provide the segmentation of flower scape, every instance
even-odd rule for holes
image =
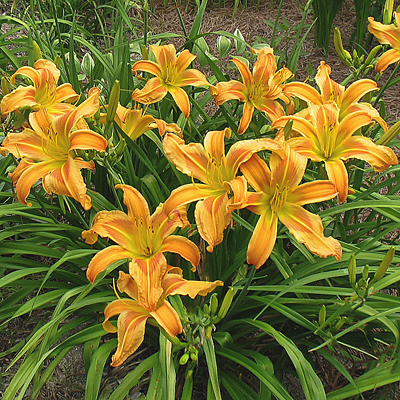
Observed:
[[[366,305],[374,293],[377,301],[390,301],[378,291],[397,281],[386,278],[396,250],[379,239],[387,237],[398,222],[398,158],[393,148],[399,130],[372,101],[380,89],[376,80],[363,77],[342,85],[331,78],[331,67],[322,61],[314,78],[316,85],[295,81],[295,73],[281,63],[271,47],[265,46],[246,53],[248,57],[232,57],[232,69],[238,69],[239,80],[219,80],[192,67],[196,58],[191,47],[176,49],[173,44],[152,44],[142,49],[143,60],[120,65],[129,76],[118,75],[108,87],[104,80],[88,78],[85,84],[66,83],[65,65],[39,56],[31,66],[22,66],[2,82],[3,95],[0,106],[4,121],[5,138],[1,144],[3,185],[9,184],[7,216],[12,214],[44,228],[39,249],[54,245],[60,261],[48,271],[44,282],[54,273],[62,273],[69,289],[62,298],[68,314],[90,305],[90,318],[82,310],[81,320],[88,324],[95,312],[103,322],[71,335],[71,344],[84,342],[88,383],[95,376],[94,365],[103,366],[111,352],[111,366],[122,368],[148,344],[158,349],[125,378],[115,391],[123,398],[152,368],[149,390],[159,391],[161,398],[169,399],[179,385],[182,400],[192,398],[193,386],[205,371],[210,398],[221,399],[221,388],[231,396],[238,391],[237,399],[248,399],[244,393],[249,389],[258,398],[291,398],[274,374],[272,361],[267,356],[272,341],[284,347],[294,364],[303,386],[310,387],[307,398],[325,398],[324,388],[300,350],[314,333],[319,339],[312,346],[317,352],[323,347],[333,353],[335,346],[356,346],[354,339],[341,341],[341,336],[357,331],[370,336],[370,326],[363,318],[371,318],[380,330],[398,335],[396,325],[385,312]],[[371,61],[379,75],[400,59],[399,12],[394,12],[395,23],[386,25],[369,18],[369,30],[382,44],[393,47]],[[22,349],[39,369],[49,352],[57,357],[52,337],[62,337],[60,305],[46,331],[39,329]],[[247,368],[260,379],[261,389],[235,373],[232,364]],[[306,330],[298,336],[277,331],[286,318]],[[385,172],[390,181],[387,198],[373,189],[375,178],[382,182]],[[3,397],[9,400],[22,386],[17,375]],[[14,228],[18,222],[13,216],[8,227],[15,242],[25,231]],[[360,270],[364,249],[372,261],[373,278],[369,278],[369,265]],[[363,199],[374,212],[359,221]],[[253,343],[253,331],[267,339],[259,348]],[[27,275],[18,269],[11,273],[8,284]],[[327,293],[337,287],[337,300],[327,299]],[[213,115],[205,107],[211,101],[218,109]],[[23,239],[28,247],[35,243],[33,236]],[[398,314],[399,302],[393,299],[393,312]],[[93,393],[98,393],[100,381],[94,380]],[[39,373],[35,394],[43,386]],[[56,236],[65,224],[65,236]],[[38,297],[38,304],[45,305],[44,297]],[[185,367],[182,379],[175,375]],[[217,66],[209,56],[212,71]],[[303,315],[301,308],[313,310]],[[375,349],[362,352],[377,354]]]

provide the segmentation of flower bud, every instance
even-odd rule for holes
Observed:
[[[43,58],[41,50],[39,46],[36,41],[33,40],[32,42],[32,46],[35,59],[36,60],[42,59]]]
[[[187,352],[185,352],[181,357],[179,361],[180,366],[181,365],[185,365],[188,362],[189,358],[189,353]]]
[[[228,38],[225,36],[220,35],[217,40],[217,47],[219,54],[220,57],[222,58],[227,56],[230,51],[232,47],[232,41]]]
[[[349,281],[352,286],[355,285],[356,281],[356,259],[354,254],[352,254],[350,260],[348,267]]]
[[[378,281],[384,277],[388,269],[392,262],[393,258],[395,254],[395,247],[391,247],[388,251],[374,275],[373,281]]]
[[[352,58],[349,52],[343,48],[343,47],[340,30],[336,27],[334,31],[334,44],[336,51],[338,55],[345,63],[348,67],[352,66],[353,63]]]
[[[234,44],[238,54],[242,54],[245,50],[246,49],[246,45],[244,42],[244,38],[239,29],[238,28],[234,31],[233,35],[239,39],[234,39]]]
[[[3,95],[4,96],[10,93],[10,92],[7,80],[5,77],[2,77],[1,80],[1,87]]]
[[[112,88],[110,96],[109,101],[106,118],[106,123],[111,124],[114,120],[117,108],[119,103],[120,91],[120,84],[119,80],[116,80]]]
[[[218,298],[216,294],[215,293],[211,296],[210,303],[210,315],[212,316],[216,314],[218,307]]]
[[[89,53],[86,53],[83,58],[82,61],[81,66],[83,73],[90,76],[91,75],[94,68],[95,63],[93,59]]]
[[[391,140],[395,138],[399,133],[400,135],[400,121],[397,122],[389,128],[387,132],[375,142],[378,145],[386,145],[391,142]]]
[[[319,317],[318,322],[320,326],[324,324],[326,320],[327,312],[326,314],[326,309],[325,305],[322,305],[319,312]]]
[[[218,320],[219,320],[223,319],[226,315],[231,305],[235,292],[236,291],[232,288],[230,288],[225,295],[225,296],[222,303],[218,313]]]
[[[394,0],[386,0],[383,12],[383,24],[390,24],[392,19],[393,14]]]

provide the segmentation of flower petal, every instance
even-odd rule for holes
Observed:
[[[160,65],[152,61],[148,60],[140,60],[142,61],[137,61],[133,66],[132,71],[142,71],[150,73],[159,77],[161,76],[162,71]]]
[[[228,128],[220,131],[211,131],[207,133],[204,139],[204,148],[210,159],[215,160],[218,165],[225,159],[225,150],[224,141],[225,137],[230,139],[231,135],[231,130]]]
[[[73,198],[80,203],[85,210],[91,209],[91,198],[86,195],[86,185],[83,179],[79,168],[72,157],[68,157],[68,159],[59,167],[43,178],[43,183],[46,189],[50,193],[55,193],[55,194],[68,196]]]
[[[244,133],[247,129],[249,126],[251,122],[254,110],[254,106],[253,103],[249,102],[245,102],[243,108],[242,117],[239,124],[238,129],[238,134],[240,135]]]
[[[343,162],[339,159],[334,161],[326,161],[325,166],[329,180],[334,183],[338,192],[338,201],[341,203],[345,201],[347,197],[349,187],[348,186],[348,174],[345,166]]]
[[[141,223],[148,225],[150,218],[150,214],[147,202],[141,193],[136,189],[128,185],[119,184],[114,187],[117,189],[122,189],[124,193],[124,204],[126,205],[128,212],[128,216],[134,221],[141,221]]]
[[[167,89],[163,86],[161,81],[158,77],[154,77],[149,80],[142,89],[135,89],[132,95],[132,100],[141,103],[146,104],[150,104],[155,103],[161,100],[165,97],[167,93]]]
[[[220,105],[224,103],[229,100],[234,100],[245,101],[245,91],[247,90],[244,85],[240,81],[232,80],[228,82],[219,82],[212,90],[212,94],[217,105]]]
[[[138,290],[138,295],[137,300],[139,305],[143,306],[147,311],[155,311],[157,307],[157,304],[163,292],[162,286],[161,285],[163,277],[167,270],[167,262],[164,255],[160,252],[147,258],[133,258],[129,265],[129,273],[137,284]]]
[[[215,246],[223,241],[223,232],[230,222],[232,218],[232,213],[227,211],[229,203],[227,193],[217,196],[210,196],[201,201],[198,202],[195,209],[195,217],[198,230],[200,235],[209,245],[207,250],[211,252]]]
[[[380,73],[383,73],[387,68],[390,64],[397,62],[400,60],[400,55],[399,50],[395,49],[390,49],[381,55],[377,62],[375,66],[375,70]]]
[[[278,212],[279,220],[289,229],[289,233],[293,234],[298,242],[304,243],[309,250],[320,257],[325,258],[329,256],[335,256],[336,260],[339,261],[342,254],[342,249],[340,243],[335,239],[331,237],[324,237],[324,230],[321,219],[320,217],[307,211],[300,206],[295,204],[286,203],[284,207]]]
[[[171,94],[174,100],[186,118],[188,118],[188,117],[190,113],[190,104],[189,99],[187,94],[182,88],[178,87],[171,87],[173,86],[169,87],[169,91]]]
[[[318,180],[319,181],[308,182],[301,185],[296,188],[293,192],[289,194],[287,200],[288,202],[297,204],[301,206],[307,204],[316,203],[332,199],[337,195],[337,191],[335,186],[332,182],[328,181]]]
[[[247,252],[247,263],[256,267],[254,268],[260,268],[266,261],[269,257],[275,245],[277,234],[277,227],[278,219],[275,213],[274,214],[270,208],[266,212],[261,215],[257,223],[252,236],[250,240]]]
[[[151,315],[157,322],[171,337],[175,337],[178,334],[182,333],[182,325],[179,316],[172,306],[165,300],[162,305],[155,310],[150,312]]]
[[[200,261],[200,252],[197,246],[192,242],[188,239],[182,236],[177,236],[173,235],[175,236],[170,236],[165,238],[163,242],[162,246],[160,250],[162,252],[172,252],[180,255],[191,263],[193,267],[192,269],[194,272],[196,268]]]
[[[24,87],[20,86],[18,88],[3,97],[0,104],[0,108],[1,114],[6,115],[11,112],[21,108],[39,108],[35,95],[36,92],[33,86]]]
[[[283,91],[286,95],[297,97],[305,101],[308,101],[314,104],[322,104],[321,96],[316,89],[309,85],[305,83],[301,82],[290,82],[284,86]]]
[[[133,309],[122,311],[118,319],[117,326],[118,324],[118,346],[116,352],[112,357],[112,361],[111,366],[115,367],[120,365],[131,355],[136,351],[143,341],[145,332],[145,325],[150,315],[147,311],[140,307]],[[105,310],[105,316],[106,315],[107,308]]]
[[[88,269],[86,273],[89,282],[93,283],[98,274],[108,267],[111,264],[122,259],[128,259],[133,258],[134,254],[118,245],[113,245],[106,248],[100,251],[93,257],[88,266]],[[88,233],[90,236],[91,230],[82,232],[82,235],[85,239]]]
[[[398,158],[391,148],[384,146],[375,144],[370,138],[361,136],[354,136],[343,142],[343,150],[341,154],[341,159],[346,160],[350,158],[357,158],[368,162],[376,171],[381,172],[386,170],[391,165],[398,165]]]
[[[106,139],[100,135],[91,130],[86,130],[80,129],[82,130],[77,130],[73,132],[70,136],[70,150],[79,149],[85,150],[94,149],[98,151],[105,151],[107,147],[108,143]]]
[[[209,293],[213,291],[217,286],[223,286],[223,282],[218,280],[213,282],[197,281],[190,281],[183,279],[182,274],[168,273],[165,277],[163,281],[164,293],[165,296],[172,295],[189,295],[193,299],[198,295],[205,296]]]
[[[163,141],[164,152],[170,161],[176,166],[179,171],[203,182],[207,181],[206,172],[209,160],[208,156],[203,146],[199,143],[191,143],[186,146],[184,140],[171,133],[167,133]]]
[[[326,102],[331,100],[335,101],[338,106],[341,107],[341,100],[345,90],[344,86],[340,85],[330,78],[331,71],[331,67],[327,65],[322,61],[319,66],[317,76],[316,74],[315,80],[318,85],[320,89],[323,102]]]
[[[267,193],[271,184],[271,173],[268,167],[266,162],[260,158],[256,153],[246,162],[241,164],[240,168],[243,174],[250,185],[255,191],[259,192],[261,191]]]

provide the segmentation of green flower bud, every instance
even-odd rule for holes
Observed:
[[[394,0],[386,0],[383,13],[383,24],[390,24],[392,19],[393,14]]]
[[[210,303],[210,315],[212,316],[216,314],[218,307],[218,298],[216,294],[215,293],[211,296]]]
[[[395,247],[391,247],[386,254],[382,262],[377,270],[374,275],[373,281],[378,281],[384,277],[388,269],[392,262],[393,258],[395,254]]]
[[[246,48],[246,44],[242,42],[244,42],[244,38],[239,29],[235,29],[233,35],[239,39],[234,39],[234,44],[238,54],[242,54],[245,50]]]
[[[355,285],[356,281],[356,259],[354,254],[352,254],[350,260],[348,267],[348,269],[349,281],[352,286]]]
[[[334,44],[336,51],[338,55],[345,63],[349,67],[353,65],[353,61],[351,56],[350,53],[343,48],[342,40],[340,30],[336,27],[334,31]]]
[[[112,88],[110,96],[109,101],[106,118],[106,123],[111,124],[114,120],[117,108],[119,103],[120,91],[120,84],[119,80],[116,80]]]
[[[60,69],[61,61],[61,59],[59,55],[57,55],[54,60],[54,63],[58,69]]]
[[[386,145],[392,141],[399,133],[400,135],[400,121],[397,122],[389,128],[387,132],[375,142],[378,145]]]
[[[218,320],[219,320],[223,319],[226,315],[231,305],[235,292],[236,291],[232,288],[230,288],[225,295],[225,296],[222,303],[218,313]]]
[[[32,46],[35,59],[36,60],[42,59],[43,58],[41,50],[39,46],[36,41],[32,41]]]
[[[91,75],[94,68],[95,63],[93,59],[89,53],[86,53],[83,58],[82,61],[81,66],[83,73],[90,76]]]
[[[220,57],[222,58],[227,56],[230,51],[232,47],[232,42],[230,39],[225,36],[220,35],[217,39],[217,47],[219,54]]]
[[[10,93],[10,92],[7,80],[5,77],[2,77],[1,80],[1,87],[3,95],[4,96]]]
[[[188,362],[189,358],[189,353],[187,352],[185,352],[181,357],[179,361],[180,366],[181,365],[185,365]]]

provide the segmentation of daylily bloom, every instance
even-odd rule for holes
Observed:
[[[182,137],[182,132],[178,125],[174,123],[167,123],[161,119],[157,119],[150,115],[144,115],[143,110],[126,108],[119,104],[116,111],[115,121],[120,128],[133,140],[135,140],[148,131],[157,128],[162,136],[167,131],[175,133]],[[106,114],[101,114],[100,121],[105,124],[106,122]]]
[[[369,32],[373,34],[378,40],[382,44],[389,44],[392,48],[387,51],[381,55],[376,64],[375,69],[377,72],[381,73],[391,64],[396,62],[400,60],[400,12],[394,12],[396,24],[385,25],[379,22],[375,21],[373,17],[368,17],[369,24],[368,28]]]
[[[340,110],[339,115],[339,122],[348,114],[357,111],[365,111],[370,113],[372,118],[376,120],[386,131],[388,126],[377,110],[373,108],[371,104],[367,103],[357,103],[363,96],[372,91],[378,90],[377,83],[370,79],[360,79],[351,84],[347,89],[342,85],[336,82],[330,77],[331,71],[331,67],[327,65],[322,61],[318,69],[315,80],[320,90],[320,94],[314,87],[302,82],[292,82],[285,85],[283,89],[284,93],[290,96],[297,97],[310,103],[315,104],[323,104],[327,102],[334,101]],[[306,108],[300,116],[304,116],[308,114],[308,110]]]
[[[310,182],[299,185],[302,179],[306,168],[307,158],[295,152],[285,145],[285,155],[281,158],[277,153],[273,153],[270,158],[270,170],[265,162],[256,154],[248,161],[242,164],[240,168],[249,183],[257,192],[248,194],[247,199],[243,205],[260,216],[249,244],[247,255],[247,262],[258,268],[265,263],[272,251],[276,241],[278,220],[283,223],[300,243],[304,243],[311,252],[321,257],[335,256],[338,261],[341,257],[342,251],[340,243],[332,237],[324,238],[324,229],[320,217],[305,210],[301,207],[306,204],[314,203],[331,199],[337,195],[335,185],[329,181],[318,181]]]
[[[188,85],[197,86],[210,86],[205,76],[199,71],[195,69],[186,69],[196,57],[187,50],[185,50],[176,57],[176,50],[173,44],[160,46],[150,45],[150,49],[155,56],[156,62],[145,60],[139,61],[134,64],[132,70],[134,73],[139,70],[153,74],[155,77],[151,78],[141,90],[137,89],[132,93],[132,99],[140,103],[151,104],[162,100],[166,95],[169,92],[186,118],[190,115],[190,106],[188,94],[181,88]]]
[[[61,115],[75,107],[71,103],[77,100],[79,96],[72,88],[71,84],[67,83],[57,86],[60,72],[52,61],[40,59],[34,63],[34,68],[26,66],[20,68],[10,77],[10,83],[15,85],[15,80],[17,76],[23,76],[29,78],[32,82],[34,86],[20,86],[15,90],[8,94],[2,99],[0,107],[1,113],[5,115],[17,109],[26,108],[36,111],[46,108],[48,113],[54,115]]]
[[[182,270],[179,268],[168,267],[168,271],[162,278],[162,292],[156,304],[149,308],[142,304],[138,299],[139,286],[135,280],[128,274],[119,271],[119,278],[117,284],[119,291],[128,295],[131,299],[120,298],[107,306],[104,312],[105,316],[103,327],[107,332],[113,333],[118,332],[118,346],[116,352],[112,357],[112,361],[111,366],[115,367],[121,365],[128,357],[134,353],[143,341],[145,332],[145,324],[149,318],[154,318],[158,325],[164,329],[171,337],[174,337],[182,332],[182,325],[178,315],[174,309],[166,300],[167,296],[174,295],[189,295],[192,299],[198,295],[205,296],[217,287],[223,285],[222,281],[209,282],[197,281],[188,281],[182,278]],[[117,328],[108,320],[119,313]]]
[[[348,192],[348,174],[343,161],[354,158],[366,161],[377,171],[381,172],[385,170],[391,165],[397,165],[398,161],[396,155],[390,148],[375,144],[370,138],[359,135],[353,136],[356,131],[366,125],[373,123],[371,114],[362,110],[350,113],[339,122],[340,110],[334,102],[328,102],[322,105],[309,104],[310,112],[310,119],[296,116],[289,116],[281,117],[272,124],[272,128],[283,128],[289,120],[293,120],[292,131],[301,136],[289,138],[288,143],[292,149],[316,162],[324,162],[328,177],[336,186],[338,193],[338,199],[341,204],[346,200]]]
[[[204,140],[204,147],[198,143],[192,143],[185,145],[184,141],[175,135],[167,133],[163,143],[165,154],[178,170],[192,177],[193,183],[181,186],[172,192],[165,206],[168,211],[178,206],[197,201],[195,212],[197,228],[201,237],[209,244],[208,251],[212,251],[214,246],[222,242],[224,229],[228,226],[232,218],[232,210],[241,208],[247,194],[247,182],[243,176],[236,176],[240,165],[251,157],[255,153],[262,150],[280,151],[281,147],[278,142],[268,138],[242,141],[235,143],[225,157],[224,137],[230,137],[231,133],[230,128],[223,131],[213,131],[208,133]],[[194,179],[201,180],[201,184],[195,183]]]
[[[47,192],[71,197],[78,201],[86,210],[91,208],[91,199],[86,193],[86,187],[80,172],[81,167],[93,170],[95,166],[93,161],[85,161],[77,155],[75,150],[87,150],[94,149],[98,151],[105,151],[108,142],[100,135],[87,128],[82,118],[93,115],[99,107],[99,91],[96,87],[89,92],[89,98],[80,105],[61,116],[55,117],[50,115],[45,108],[29,115],[29,121],[32,128],[27,128],[22,132],[12,132],[8,134],[2,144],[2,148],[21,159],[20,163],[10,176],[16,188],[17,196],[20,202],[29,206],[26,199],[33,184],[41,177],[44,188]]]
[[[171,235],[177,227],[181,227],[187,225],[186,210],[182,207],[173,209],[165,214],[162,203],[150,217],[149,209],[146,201],[137,189],[127,185],[115,185],[124,191],[124,202],[128,210],[128,214],[118,210],[110,211],[101,211],[97,213],[90,230],[82,232],[82,236],[88,244],[96,243],[98,235],[112,239],[116,244],[103,249],[95,255],[89,264],[87,272],[87,279],[93,283],[97,275],[113,262],[123,259],[130,259],[129,266],[129,273],[138,285],[138,293],[136,297],[140,305],[149,310],[155,310],[156,305],[163,291],[161,284],[167,269],[167,263],[164,252],[173,252],[179,254],[191,263],[194,269],[198,264],[200,260],[200,252],[196,245],[188,239],[182,236]]]
[[[258,58],[253,67],[253,75],[244,62],[236,58],[232,60],[236,65],[242,77],[242,83],[236,80],[232,80],[228,82],[220,82],[214,87],[209,88],[218,106],[229,100],[236,99],[244,103],[243,114],[238,129],[238,134],[243,134],[249,126],[255,108],[265,113],[268,118],[272,121],[286,114],[284,108],[277,100],[283,100],[288,106],[291,102],[291,99],[283,93],[284,82],[293,77],[293,73],[285,67],[276,72],[277,67],[272,48],[263,48],[258,55]]]

